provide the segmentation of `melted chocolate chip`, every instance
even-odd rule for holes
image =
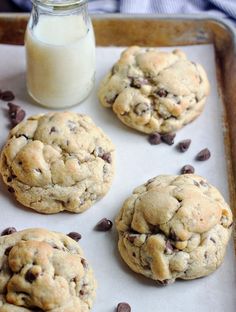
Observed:
[[[50,130],[49,134],[56,132],[57,132],[56,128],[53,126]]]
[[[181,152],[186,152],[188,149],[191,143],[191,139],[187,139],[180,141],[177,145],[177,149]]]
[[[193,174],[195,171],[194,167],[190,165],[186,165],[182,167],[180,172],[182,173],[180,174]]]
[[[140,89],[142,86],[143,85],[148,84],[148,80],[144,78],[140,77],[132,77],[131,80],[130,86],[134,88]]]
[[[3,101],[7,101],[5,102],[11,101],[15,99],[15,96],[12,91],[3,91],[5,92],[1,92],[0,97]]]
[[[85,269],[86,268],[88,267],[87,264],[86,260],[83,258],[81,258],[81,263]]]
[[[196,160],[200,161],[204,161],[209,159],[211,155],[211,154],[208,148],[206,148],[202,150],[196,155]]]
[[[166,134],[162,134],[161,138],[162,142],[163,142],[169,145],[173,145],[174,143],[174,139],[176,135],[175,133],[168,133]]]
[[[165,97],[169,94],[168,93],[165,89],[162,88],[155,93],[160,97]]]
[[[112,228],[113,224],[112,221],[107,219],[108,218],[104,218],[100,220],[95,227],[95,230],[100,231],[108,231]]]
[[[110,164],[112,161],[111,153],[107,152],[108,153],[104,153],[101,157],[103,160]]]
[[[139,116],[143,116],[146,113],[150,111],[150,109],[149,104],[145,103],[139,103],[135,105],[134,109],[134,113]]]
[[[11,187],[9,185],[8,190],[8,192],[13,193],[16,191]]]
[[[7,248],[6,249],[4,253],[7,257],[8,256],[10,252],[13,247],[14,246],[11,246]]]
[[[117,307],[116,311],[119,312],[131,312],[131,308],[129,304],[125,302],[122,302],[118,304]]]
[[[30,283],[31,283],[37,279],[38,275],[39,274],[34,273],[30,270],[28,270],[25,276],[25,280],[29,282]]]
[[[127,236],[127,240],[131,243],[133,244],[135,240],[135,236]]]
[[[71,232],[66,235],[68,236],[77,242],[82,238],[81,234],[77,232]]]
[[[1,234],[1,236],[8,235],[12,234],[13,233],[17,232],[16,228],[14,227],[9,227],[5,229],[4,229]]]
[[[166,286],[174,282],[171,280],[165,279],[167,280],[161,280],[163,281],[157,280],[157,284],[161,286]]]
[[[148,136],[148,140],[151,145],[157,145],[161,143],[161,135],[157,132],[155,132],[153,133]]]

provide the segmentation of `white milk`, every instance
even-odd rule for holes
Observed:
[[[58,108],[71,106],[79,103],[87,96],[93,87],[95,70],[95,47],[94,36],[92,27],[87,28],[81,16],[75,15],[65,16],[40,16],[38,24],[34,27],[33,32],[29,27],[27,28],[25,45],[26,47],[27,71],[27,86],[29,94],[40,104],[47,107]]]

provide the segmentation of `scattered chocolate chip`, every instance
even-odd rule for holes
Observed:
[[[8,192],[13,193],[16,191],[13,189],[14,188],[9,186],[8,188]]]
[[[211,154],[208,148],[206,148],[202,150],[196,155],[196,160],[200,161],[204,161],[209,159],[211,155]]]
[[[8,235],[12,234],[13,233],[17,232],[16,228],[14,227],[9,227],[5,229],[4,229],[1,234],[1,236]]]
[[[11,246],[7,248],[6,249],[4,253],[7,257],[8,256],[10,252],[13,247],[14,246]]]
[[[107,152],[108,153],[104,153],[101,157],[103,160],[110,164],[112,162],[111,153]]]
[[[182,173],[180,174],[193,174],[195,171],[194,167],[190,165],[186,165],[182,167],[180,172]]]
[[[77,232],[71,232],[66,235],[68,236],[77,242],[82,238],[81,234]]]
[[[1,93],[1,100],[6,101],[6,102],[11,101],[15,99],[15,94],[14,96],[13,92],[9,91],[5,91]]]
[[[167,133],[169,134],[165,134],[161,135],[161,140],[165,143],[169,145],[173,145],[174,143],[174,139],[176,135],[175,133]]]
[[[25,276],[25,280],[29,282],[30,283],[31,283],[37,279],[38,275],[39,274],[34,273],[30,270],[28,270]]]
[[[187,139],[180,141],[177,145],[177,149],[181,152],[186,152],[188,149],[191,143],[191,139]]]
[[[16,126],[19,123],[24,119],[26,114],[24,110],[19,106],[12,103],[8,103],[9,111],[9,116],[11,123],[12,127]]]
[[[148,137],[148,139],[149,143],[153,145],[157,145],[161,143],[161,135],[157,132],[153,132],[155,133],[151,133]]]
[[[125,302],[122,302],[118,304],[117,307],[116,311],[119,312],[131,312],[131,308],[129,304]]]
[[[155,93],[160,97],[165,97],[169,94],[168,93],[165,89],[162,88]]]
[[[113,224],[112,221],[111,221],[106,218],[104,218],[100,220],[95,227],[95,230],[100,231],[108,231],[112,228]]]

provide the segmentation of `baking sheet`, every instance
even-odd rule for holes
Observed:
[[[186,164],[191,164],[196,168],[196,173],[205,177],[222,192],[227,201],[229,201],[226,167],[223,138],[222,113],[222,107],[218,96],[214,58],[214,50],[212,45],[182,47],[192,61],[200,62],[206,69],[211,85],[211,92],[204,112],[198,119],[178,132],[176,137],[175,142],[188,138],[193,139],[189,150],[183,154],[176,151],[175,146],[168,146],[164,144],[157,146],[151,146],[147,141],[146,136],[132,130],[123,125],[110,110],[100,106],[96,95],[99,82],[117,59],[123,49],[114,47],[104,48],[97,48],[97,71],[96,84],[93,92],[85,102],[71,109],[76,112],[89,114],[95,122],[99,126],[109,135],[116,146],[117,154],[116,175],[110,191],[106,196],[87,211],[79,215],[67,213],[62,213],[54,215],[42,215],[21,206],[8,193],[5,187],[0,181],[0,231],[9,226],[14,226],[19,230],[28,227],[45,227],[49,229],[63,232],[78,231],[83,235],[80,244],[93,268],[98,282],[97,297],[93,308],[93,312],[113,312],[118,302],[128,301],[134,312],[170,311],[183,312],[203,312],[235,312],[236,302],[235,290],[236,286],[236,271],[233,241],[231,240],[224,263],[215,273],[207,277],[191,281],[178,281],[172,285],[163,288],[156,286],[155,282],[133,273],[123,262],[119,256],[117,249],[117,235],[114,227],[112,232],[102,233],[93,231],[93,227],[101,218],[106,217],[113,220],[126,197],[130,194],[135,187],[143,183],[148,179],[159,174],[178,174],[181,167]],[[0,79],[0,89],[14,91],[16,98],[15,103],[21,105],[29,115],[48,111],[49,110],[32,104],[32,100],[28,97],[25,86],[25,70],[24,47],[0,45],[0,58],[1,62]],[[4,145],[8,132],[8,119],[5,111],[6,103],[1,102],[0,122],[1,126],[0,137],[0,146]],[[196,162],[194,158],[198,151],[206,147],[210,149],[212,156],[207,162]]]

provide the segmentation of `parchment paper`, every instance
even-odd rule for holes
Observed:
[[[147,137],[124,126],[115,116],[111,110],[101,107],[96,96],[99,82],[117,59],[122,49],[113,47],[97,49],[97,69],[96,84],[93,92],[85,102],[71,109],[77,112],[89,114],[93,119],[111,138],[116,146],[117,156],[116,175],[110,192],[99,202],[82,214],[61,213],[54,215],[42,215],[24,208],[13,199],[1,182],[0,187],[0,231],[9,226],[14,226],[19,230],[28,227],[42,227],[66,233],[73,231],[79,231],[82,235],[81,245],[89,261],[93,267],[98,281],[97,297],[93,308],[93,312],[113,312],[118,302],[127,301],[131,305],[134,312],[168,312],[172,311],[181,312],[225,312],[235,312],[236,306],[236,264],[233,249],[233,241],[229,245],[224,263],[215,273],[207,277],[192,281],[178,281],[172,285],[163,288],[156,286],[155,282],[149,280],[132,272],[122,261],[117,250],[117,235],[114,227],[112,232],[100,233],[93,231],[93,227],[101,218],[106,217],[113,220],[126,197],[130,195],[133,189],[150,178],[159,174],[178,174],[181,167],[186,164],[192,164],[195,168],[197,174],[205,176],[208,180],[220,190],[227,200],[229,199],[223,138],[222,109],[217,90],[213,45],[209,45],[182,47],[192,61],[200,62],[206,69],[211,85],[211,92],[204,112],[198,119],[178,132],[175,140],[176,144],[180,139],[192,138],[192,143],[189,150],[183,154],[176,151],[175,146],[168,146],[164,144],[157,146],[151,146],[147,141]],[[28,115],[49,111],[34,104],[27,94],[25,84],[25,69],[24,48],[0,45],[0,90],[12,89],[16,95],[15,103],[23,106]],[[1,126],[0,137],[0,146],[4,145],[8,132],[8,120],[5,111],[6,103],[1,102],[0,121]],[[196,162],[194,158],[197,152],[206,147],[210,149],[212,156],[207,162]]]

